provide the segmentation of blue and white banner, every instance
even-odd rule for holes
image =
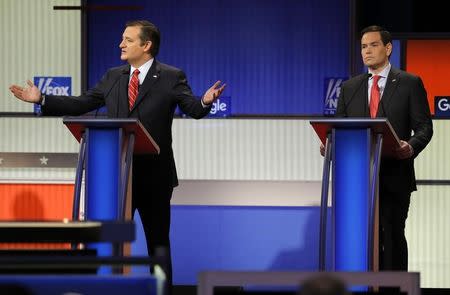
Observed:
[[[231,104],[231,97],[229,96],[222,96],[216,100],[212,105],[210,112],[207,116],[209,118],[221,118],[228,117],[232,115]],[[187,117],[178,106],[175,111],[175,115],[178,115],[182,117]]]
[[[70,77],[61,77],[39,76],[35,76],[33,82],[38,88],[42,94],[49,95],[56,95],[67,96],[71,95],[72,84],[71,86],[72,78]],[[40,111],[40,105],[34,104],[34,113],[39,115]]]
[[[39,89],[43,94],[50,95],[61,95],[66,96],[71,95],[71,77],[44,77],[34,77],[34,83]]]
[[[337,108],[338,100],[340,93],[342,82],[346,80],[348,78],[343,78],[335,77],[333,78],[325,78],[324,85],[324,95],[325,93],[324,102],[324,109],[323,114],[328,116],[329,115],[331,116],[335,114]]]
[[[213,104],[210,112],[207,117],[229,117],[231,114],[231,97],[227,96],[229,97],[224,96],[217,99]]]
[[[434,105],[435,103],[435,116],[438,117],[450,117],[450,96],[435,96]]]

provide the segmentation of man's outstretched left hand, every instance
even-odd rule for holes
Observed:
[[[203,96],[202,99],[203,104],[208,105],[212,104],[217,98],[219,98],[223,91],[224,91],[226,84],[221,84],[223,83],[219,80],[220,81],[215,82],[213,86],[208,89]]]

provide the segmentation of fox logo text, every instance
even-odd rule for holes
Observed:
[[[436,96],[435,99],[435,116],[442,117],[450,117],[450,96]]]
[[[231,115],[231,97],[221,97],[215,101],[212,105],[211,110],[208,116],[209,117],[227,117]]]
[[[339,94],[340,96],[341,85],[345,78],[326,78],[325,81],[325,88],[324,109],[324,115],[334,115],[336,111],[337,107],[338,100]]]
[[[42,94],[49,95],[59,95],[66,96],[71,95],[71,77],[34,77],[34,83],[38,88]]]

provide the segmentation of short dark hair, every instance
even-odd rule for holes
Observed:
[[[381,36],[381,39],[383,43],[385,46],[389,43],[392,43],[392,37],[390,32],[386,30],[382,27],[377,25],[373,25],[365,28],[361,31],[361,39],[363,35],[369,32],[379,32]]]
[[[150,54],[154,57],[156,57],[159,51],[160,41],[160,32],[158,28],[153,24],[148,21],[144,20],[133,20],[135,21],[130,21],[126,23],[126,27],[130,27],[135,26],[140,27],[140,32],[139,37],[141,41],[141,45],[142,45],[146,42],[151,41],[152,45],[150,50]]]

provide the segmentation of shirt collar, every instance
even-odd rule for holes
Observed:
[[[377,75],[381,77],[379,78],[387,78],[388,75],[391,69],[391,65],[389,62],[384,69],[379,73]],[[372,74],[371,78],[369,79],[372,79],[373,78],[375,74],[373,74],[373,72],[369,70],[369,73]]]
[[[139,71],[139,80],[140,84],[142,84],[148,72],[151,67],[154,60],[154,58],[152,58],[149,60],[138,68],[137,68]],[[136,68],[132,66],[130,66],[130,78]]]

